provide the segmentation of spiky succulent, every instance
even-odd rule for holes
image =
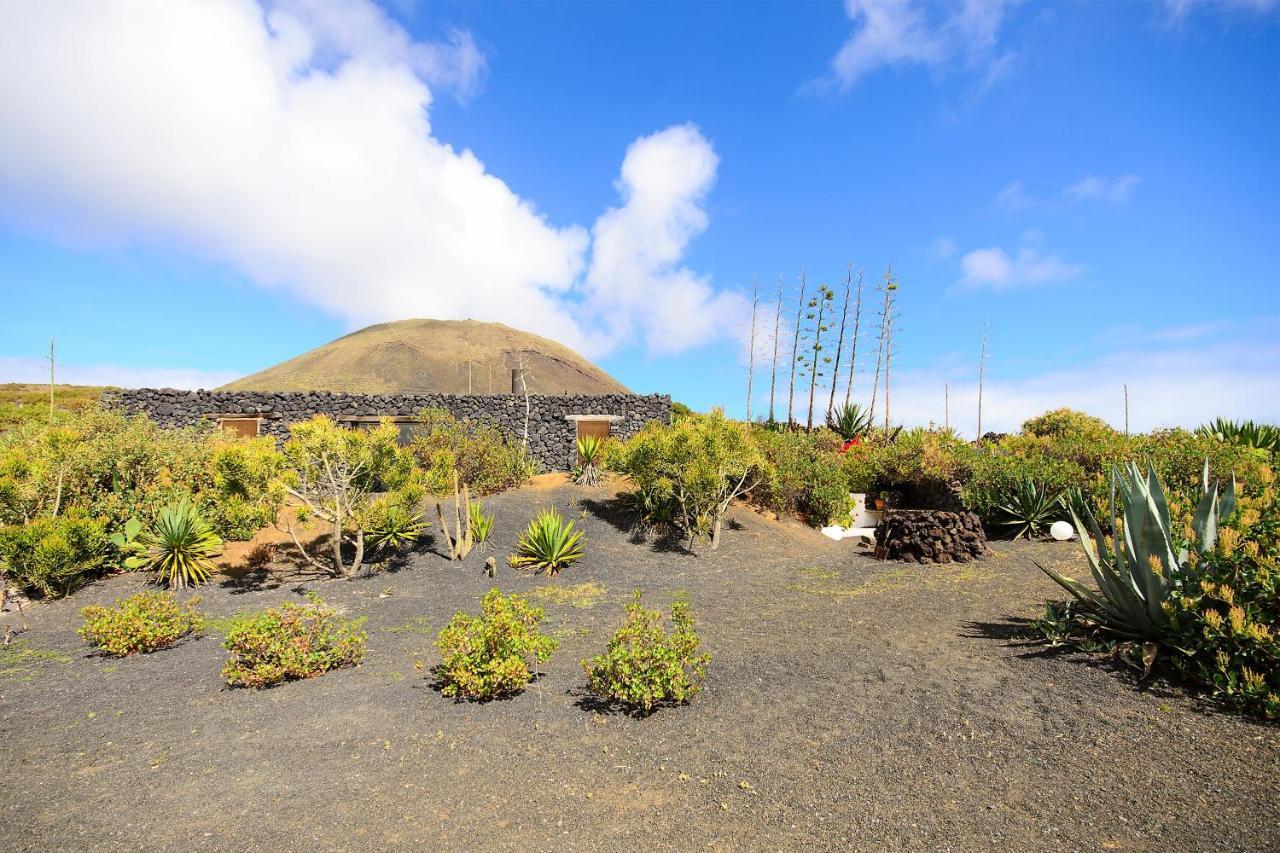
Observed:
[[[153,529],[142,534],[138,540],[144,550],[137,557],[125,562],[131,567],[146,568],[156,573],[156,579],[174,589],[202,583],[210,578],[213,567],[213,558],[221,551],[222,543],[196,505],[187,500],[164,507],[158,514]]]
[[[1200,427],[1195,431],[1199,435],[1211,438],[1224,443],[1239,445],[1269,454],[1274,454],[1280,450],[1280,426],[1257,423],[1251,420],[1237,421],[1222,418],[1218,418],[1213,421]]]
[[[508,561],[513,568],[528,567],[552,576],[560,569],[580,559],[584,554],[582,546],[583,533],[573,531],[573,521],[567,521],[555,509],[544,509],[529,524],[526,530],[519,536],[515,552]]]
[[[869,412],[862,409],[856,404],[850,404],[846,403],[828,417],[827,426],[847,441],[864,435],[871,430],[871,417]]]
[[[1010,493],[1005,502],[997,507],[1001,517],[999,523],[1002,527],[1010,528],[1014,539],[1043,535],[1047,527],[1063,516],[1063,494],[1049,490],[1048,486],[1029,480],[1024,480]]]
[[[1159,641],[1166,635],[1169,622],[1163,605],[1178,585],[1186,581],[1191,570],[1186,549],[1176,547],[1172,534],[1168,504],[1153,467],[1144,477],[1135,463],[1129,462],[1125,470],[1113,469],[1111,484],[1111,529],[1117,531],[1114,549],[1089,511],[1083,520],[1073,511],[1073,515],[1094,580],[1099,588],[1097,592],[1038,563],[1039,567],[1064,588],[1098,619],[1100,627],[1118,636],[1136,640]],[[1234,510],[1236,487],[1234,477],[1220,498],[1215,484],[1211,485],[1207,460],[1203,472],[1203,491],[1192,521],[1195,548],[1202,553],[1213,549],[1218,541],[1219,520],[1229,517]]]

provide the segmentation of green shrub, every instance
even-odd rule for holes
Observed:
[[[109,542],[101,521],[89,519],[80,509],[72,509],[62,516],[37,518],[24,525],[11,525],[0,529],[0,564],[7,579],[27,594],[53,598],[65,596],[81,586],[101,571],[107,558]]]
[[[520,485],[536,472],[536,463],[528,456],[522,443],[507,436],[497,426],[483,422],[464,422],[443,409],[425,409],[420,413],[411,450],[416,462],[424,471],[426,488],[434,495],[453,494],[455,469],[462,482],[476,495],[483,496]]]
[[[257,689],[274,685],[284,681],[314,677],[333,669],[360,664],[366,651],[367,635],[362,629],[364,618],[350,620],[342,618],[338,610],[328,605],[317,595],[309,594],[305,604],[286,602],[279,607],[234,618],[227,631],[223,645],[231,654],[221,673],[230,685]]]
[[[224,435],[213,440],[210,462],[212,484],[206,504],[209,519],[215,532],[228,540],[243,541],[251,539],[257,531],[275,522],[286,493],[279,479],[284,457],[277,451],[274,438],[266,436],[253,439],[233,438]]]
[[[419,471],[414,467],[412,456],[399,447],[399,430],[388,417],[371,429],[345,429],[325,415],[292,424],[283,448],[284,464],[282,487],[300,503],[294,515],[300,524],[316,517],[329,528],[329,559],[323,562],[306,551],[295,537],[297,547],[307,562],[335,576],[354,577],[364,565],[366,532],[397,522],[394,539],[403,540],[417,525],[416,513],[424,495]],[[392,539],[385,534],[376,540],[386,545]],[[344,545],[350,546],[350,558],[344,557]]]
[[[222,543],[196,506],[185,500],[160,510],[152,530],[144,530],[133,544],[123,546],[137,553],[125,561],[126,568],[145,569],[156,573],[156,580],[174,588],[198,585],[208,580],[214,568],[213,559],[221,550]]]
[[[537,573],[544,572],[548,575],[553,575],[561,569],[581,559],[583,555],[583,533],[573,531],[573,521],[567,521],[554,509],[544,509],[531,521],[525,531],[517,538],[516,551],[509,559],[509,564],[514,568],[531,567]]]
[[[1040,438],[1075,439],[1098,441],[1104,441],[1118,433],[1104,420],[1066,407],[1046,412],[1023,423],[1021,429],[1022,434]]]
[[[731,502],[748,494],[760,484],[764,460],[753,441],[749,426],[728,419],[717,409],[706,415],[691,415],[679,419],[670,426],[651,422],[610,457],[610,465],[631,477],[644,501],[655,505],[667,500],[673,523],[688,537],[690,547],[699,536],[709,536],[712,549],[718,547],[723,520]]]
[[[751,494],[752,502],[781,514],[799,515],[815,526],[823,526],[844,516],[849,508],[848,479],[841,465],[840,441],[836,434],[826,429],[811,433],[800,431],[776,431],[756,426],[751,432],[751,438],[763,459],[756,469],[760,484]]]
[[[699,654],[700,639],[695,629],[689,601],[679,598],[673,603],[671,613],[672,631],[669,635],[664,627],[661,610],[644,610],[638,590],[626,608],[627,620],[610,640],[604,654],[582,662],[589,688],[597,695],[633,708],[645,716],[664,703],[686,703],[698,693],[705,678],[710,654]]]
[[[200,629],[204,620],[194,609],[200,600],[195,596],[181,606],[171,594],[159,592],[143,592],[116,601],[113,607],[91,606],[83,608],[85,624],[79,631],[82,637],[108,654],[121,657],[136,653],[149,653],[173,644],[183,637]]]
[[[1214,550],[1198,555],[1192,569],[1195,580],[1185,584],[1171,596],[1169,644],[1178,650],[1165,657],[1173,670],[1193,683],[1202,686],[1224,705],[1269,719],[1280,719],[1280,510],[1273,488],[1267,487],[1259,498],[1243,498],[1232,524],[1221,530]]]
[[[541,634],[538,629],[544,615],[544,610],[532,606],[520,595],[504,596],[496,586],[481,601],[481,615],[477,617],[458,612],[438,636],[436,644],[444,660],[437,670],[441,692],[445,695],[480,700],[487,700],[520,692],[532,679],[539,663],[549,660],[559,644],[555,638]]]
[[[148,525],[163,507],[190,495],[208,494],[213,488],[211,461],[215,437],[211,426],[177,430],[162,429],[144,416],[127,417],[118,412],[94,407],[64,417],[53,427],[34,421],[0,436],[0,522],[19,523],[38,516],[59,514],[66,507],[78,507],[110,529],[115,531],[133,517]]]

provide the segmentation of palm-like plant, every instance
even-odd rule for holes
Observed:
[[[140,555],[125,562],[131,568],[145,568],[155,572],[157,582],[165,582],[171,589],[197,585],[209,579],[213,568],[212,558],[220,552],[223,543],[195,505],[186,500],[165,507],[159,512],[153,529],[139,536]]]
[[[580,461],[574,472],[574,482],[579,485],[597,485],[600,478],[600,470],[599,465],[604,445],[604,440],[596,436],[587,435],[577,439],[577,453]]]
[[[573,521],[566,522],[555,509],[546,509],[539,512],[518,539],[515,553],[509,559],[509,563],[513,568],[532,567],[535,573],[544,572],[548,575],[553,575],[560,569],[580,559],[583,555],[583,533],[573,531]]]
[[[848,441],[866,434],[871,428],[871,415],[856,404],[846,403],[828,417],[827,426]]]
[[[1176,549],[1172,536],[1169,507],[1153,467],[1144,478],[1136,464],[1130,461],[1126,470],[1113,470],[1111,486],[1111,528],[1118,533],[1114,551],[1090,512],[1083,521],[1073,512],[1077,529],[1082,532],[1081,540],[1098,592],[1039,564],[1040,568],[1075,597],[1097,619],[1101,628],[1124,638],[1154,642],[1164,638],[1170,622],[1163,606],[1173,591],[1188,580],[1191,570],[1186,549]],[[1192,521],[1196,549],[1202,553],[1214,549],[1218,538],[1219,519],[1230,517],[1236,504],[1234,476],[1220,500],[1215,484],[1210,484],[1207,459],[1203,475],[1203,492]]]
[[[1012,528],[1014,539],[1042,535],[1047,527],[1063,515],[1063,497],[1061,493],[1053,492],[1046,486],[1030,480],[1024,480],[1014,490],[1005,502],[996,508],[1001,516],[999,523],[1002,527]]]

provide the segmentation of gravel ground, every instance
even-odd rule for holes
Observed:
[[[519,697],[485,704],[453,702],[431,689],[427,672],[439,659],[430,642],[455,610],[474,610],[491,581],[482,575],[483,553],[455,565],[426,550],[398,569],[351,582],[301,577],[284,569],[220,579],[203,590],[203,610],[216,617],[264,607],[312,590],[368,619],[369,651],[363,666],[260,692],[226,689],[217,675],[225,656],[217,633],[150,655],[117,660],[94,655],[76,636],[80,607],[141,590],[139,576],[110,577],[66,600],[26,608],[27,630],[0,664],[0,728],[4,749],[3,846],[8,849],[348,849],[359,847],[578,849],[1260,849],[1280,847],[1280,729],[1216,711],[1194,696],[1158,683],[1142,689],[1127,672],[1070,656],[1047,656],[1010,638],[1057,588],[1030,563],[1033,557],[1085,574],[1075,544],[996,543],[992,560],[945,567],[877,563],[856,547],[740,509],[719,550],[692,555],[666,545],[634,542],[616,518],[607,490],[524,488],[491,499],[501,588],[539,595],[562,645],[543,678]],[[678,589],[690,593],[706,647],[714,653],[706,691],[692,703],[639,719],[599,707],[583,694],[579,660],[602,649],[633,588],[664,608]],[[589,537],[586,559],[553,581],[514,575],[504,564],[517,530],[537,507],[555,504],[577,518]]]

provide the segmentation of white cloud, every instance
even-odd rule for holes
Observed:
[[[1022,181],[1012,181],[998,193],[994,200],[994,205],[999,209],[1009,212],[1018,212],[1034,206],[1034,200],[1025,192]]]
[[[1012,256],[1003,249],[996,247],[973,250],[964,255],[961,260],[963,276],[959,284],[961,288],[970,290],[985,289],[1001,291],[1068,280],[1077,276],[1082,272],[1082,267],[1068,262],[1056,255],[1044,254],[1032,246],[1024,245]]]
[[[1122,206],[1128,201],[1133,192],[1142,181],[1138,175],[1127,174],[1112,178],[1101,177],[1096,175],[1087,174],[1063,190],[1063,196],[1068,202],[1077,203],[1093,201],[1103,201]]]
[[[954,257],[958,248],[956,243],[952,238],[945,236],[941,236],[932,241],[927,248],[927,254],[931,261],[936,262],[947,261]]]
[[[1195,9],[1204,9],[1242,11],[1258,15],[1265,15],[1277,6],[1276,0],[1164,0],[1165,22],[1167,26],[1174,27],[1182,25]]]
[[[981,75],[979,88],[984,90],[1008,74],[1013,62],[1012,54],[995,55],[998,33],[1004,18],[1005,0],[971,0],[950,4],[919,2],[915,0],[845,0],[845,11],[856,27],[831,61],[831,77],[824,82],[846,90],[880,68],[912,65],[937,70],[959,63]]]
[[[1018,379],[1001,379],[998,352],[989,360],[983,394],[983,431],[1015,432],[1024,420],[1051,409],[1066,406],[1101,417],[1119,429],[1124,426],[1124,384],[1128,384],[1131,431],[1141,431],[1174,426],[1193,427],[1218,416],[1275,422],[1280,420],[1280,377],[1273,368],[1280,355],[1280,345],[1234,343],[1190,349],[1166,350],[1114,351],[1093,362]],[[943,386],[949,378],[945,371],[901,371],[896,371],[892,393],[894,422],[912,425],[942,424],[944,419]],[[950,423],[968,437],[975,435],[977,414],[977,384],[975,379],[957,380],[950,377]]]
[[[719,337],[726,327],[737,327],[749,303],[736,293],[715,292],[708,279],[678,264],[691,240],[706,228],[709,220],[702,204],[715,179],[718,158],[710,144],[693,125],[679,125],[639,139],[628,148],[617,187],[624,204],[601,215],[593,228],[592,260],[587,275],[587,308],[600,322],[608,339],[628,340],[637,325],[644,329],[649,350],[659,353],[679,351],[699,341]]]
[[[732,301],[678,262],[686,244],[708,224],[701,203],[714,178],[716,155],[695,128],[683,127],[636,142],[623,168],[624,207],[602,216],[588,282],[588,230],[550,223],[467,150],[458,150],[433,136],[428,114],[437,90],[474,94],[486,65],[470,34],[456,31],[441,43],[416,42],[372,3],[283,0],[264,9],[253,2],[177,3],[160,0],[69,0],[57,3],[0,3],[0,80],[0,214],[60,238],[110,244],[174,246],[237,269],[261,286],[282,289],[355,325],[414,316],[502,321],[599,354],[634,335],[661,352],[696,344],[715,324],[688,319]],[[611,319],[604,334],[580,320],[583,301],[594,311],[620,310],[637,302],[636,288],[658,282],[665,304],[652,306],[633,324]],[[625,266],[631,260],[646,264],[640,275]]]
[[[136,368],[105,364],[93,364],[57,363],[56,382],[60,384],[125,387],[130,388],[149,387],[153,388],[212,389],[232,381],[244,374],[228,371],[207,371],[181,368],[165,369]],[[9,382],[43,384],[49,381],[49,365],[44,359],[0,356],[0,381]]]

